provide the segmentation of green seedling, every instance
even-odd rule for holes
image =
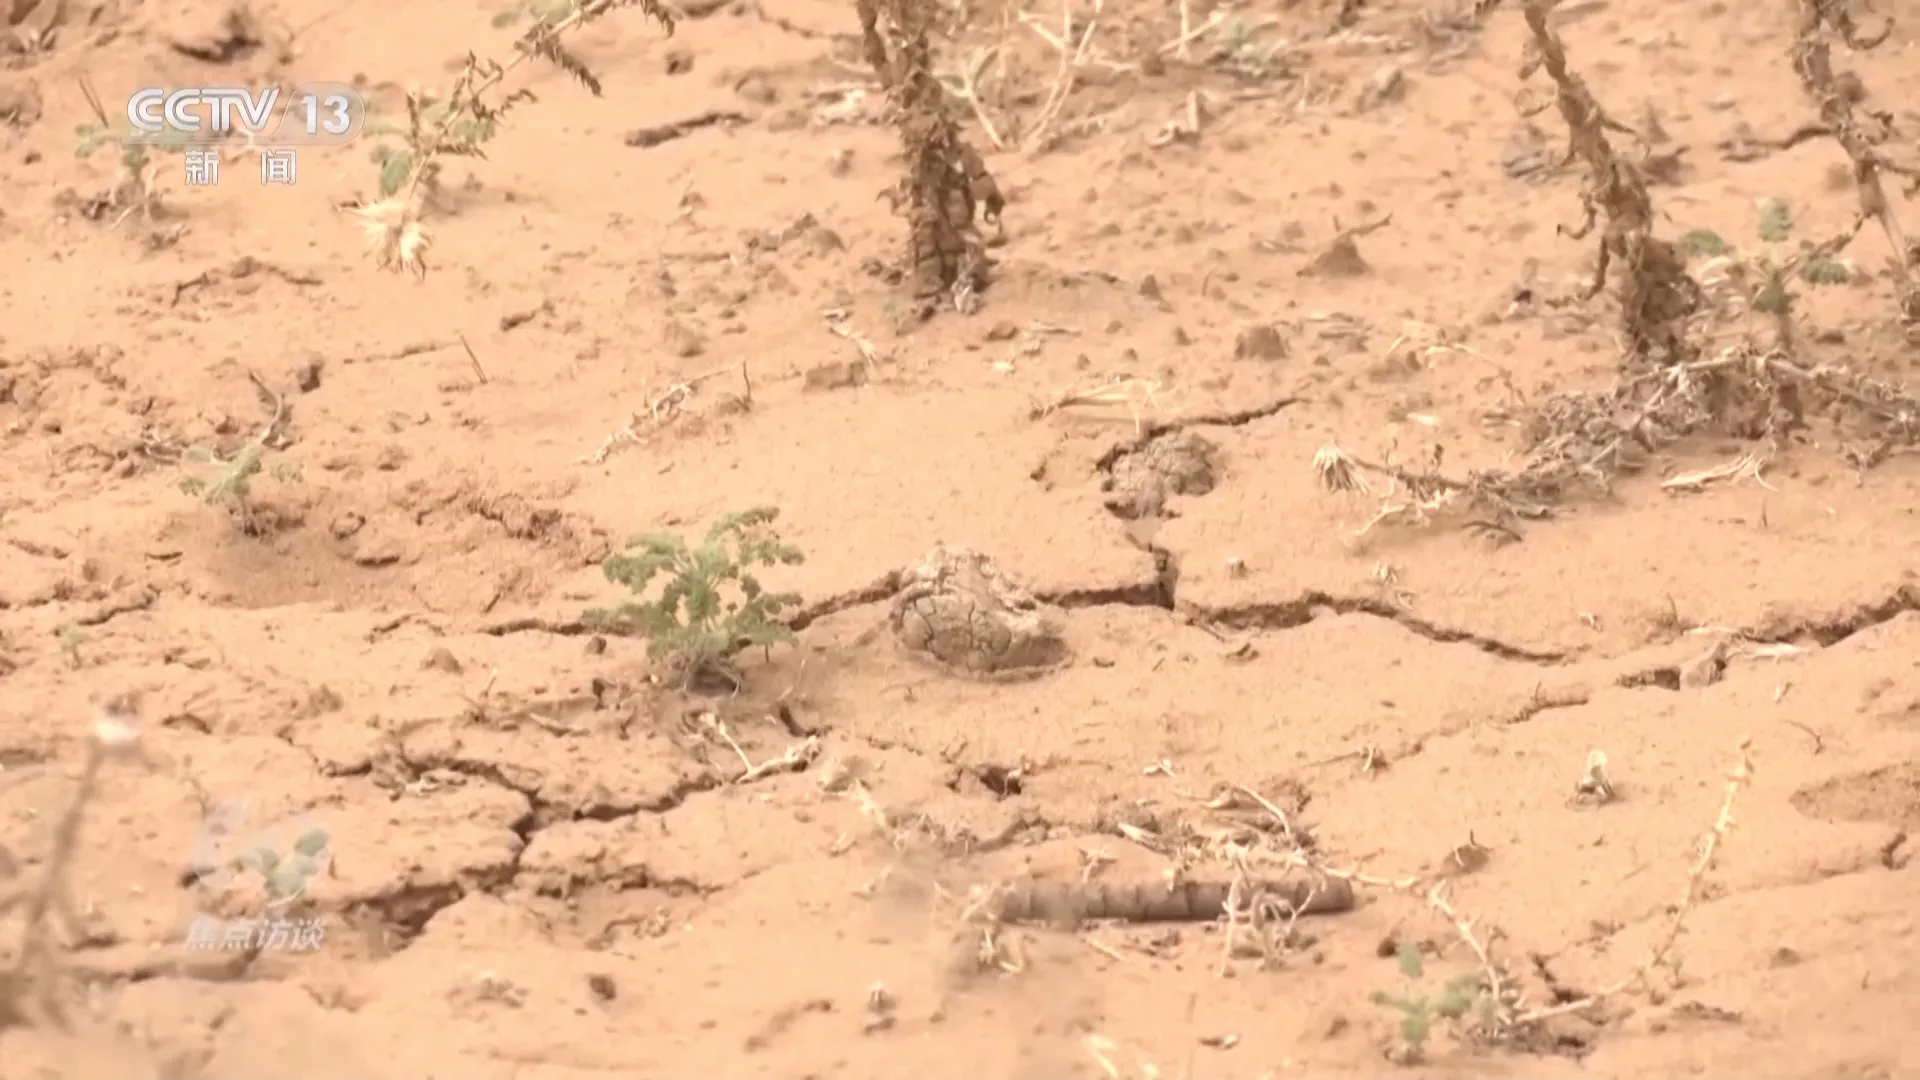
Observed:
[[[200,475],[183,478],[178,485],[182,493],[201,497],[208,505],[228,508],[238,518],[243,531],[253,535],[257,530],[257,523],[252,513],[250,502],[253,478],[263,471],[265,449],[258,440],[248,442],[231,459],[222,459],[212,449],[202,446],[191,446],[184,454],[185,460],[210,467]],[[301,476],[297,466],[283,463],[274,466],[269,472],[278,482],[297,483]]]
[[[658,533],[635,536],[624,553],[609,556],[602,565],[606,577],[640,598],[658,576],[666,581],[652,600],[633,599],[612,608],[587,610],[583,621],[604,631],[645,637],[650,659],[670,665],[688,686],[704,676],[717,676],[737,688],[740,684],[730,659],[742,648],[790,642],[794,634],[778,616],[801,602],[797,594],[767,592],[752,568],[801,564],[805,557],[799,549],[781,541],[772,526],[779,513],[776,507],[759,507],[726,515],[713,522],[699,546],[693,548],[679,535]]]
[[[61,627],[58,633],[59,647],[71,667],[76,670],[84,666],[84,659],[80,649],[90,640],[90,636],[84,628],[74,623],[67,623]]]
[[[1422,1060],[1436,1020],[1452,1021],[1465,1017],[1482,997],[1480,975],[1473,973],[1462,974],[1446,982],[1437,994],[1416,993],[1424,976],[1423,960],[1417,945],[1403,941],[1398,946],[1397,963],[1400,973],[1413,986],[1413,990],[1401,996],[1378,990],[1372,996],[1373,1003],[1400,1013],[1397,1035],[1401,1059],[1411,1063]]]
[[[87,160],[103,147],[112,146],[118,150],[120,173],[98,205],[120,211],[113,224],[117,225],[136,212],[150,223],[159,211],[158,172],[154,151],[180,151],[186,148],[184,136],[177,132],[169,132],[141,142],[129,141],[130,132],[122,130],[109,117],[90,84],[83,80],[80,87],[95,120],[76,125],[76,159]]]
[[[1792,314],[1794,300],[1789,284],[1795,279],[1815,287],[1846,284],[1855,278],[1853,268],[1833,255],[1845,241],[1833,241],[1817,244],[1802,237],[1789,252],[1780,250],[1793,240],[1794,222],[1789,204],[1784,199],[1770,198],[1759,203],[1755,233],[1765,248],[1757,253],[1741,253],[1711,229],[1695,229],[1684,234],[1678,242],[1683,251],[1694,257],[1727,257],[1740,262],[1740,274],[1750,309],[1780,318]]]
[[[264,883],[268,906],[273,907],[283,906],[304,894],[309,882],[320,873],[330,846],[330,837],[322,828],[311,828],[297,838],[288,852],[283,853],[270,846],[262,845],[235,857],[231,864],[233,869],[251,871],[259,875]]]

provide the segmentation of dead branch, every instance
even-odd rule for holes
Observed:
[[[1563,165],[1579,157],[1587,166],[1587,178],[1581,194],[1584,213],[1582,225],[1560,231],[1575,240],[1589,235],[1602,213],[1606,218],[1593,279],[1582,299],[1589,299],[1604,290],[1609,269],[1617,262],[1627,275],[1620,283],[1621,316],[1629,355],[1635,361],[1683,363],[1695,357],[1695,349],[1686,336],[1687,320],[1702,306],[1699,288],[1687,272],[1676,246],[1652,234],[1654,216],[1644,179],[1636,164],[1616,154],[1606,132],[1634,133],[1608,116],[1580,77],[1570,70],[1562,41],[1548,25],[1548,0],[1526,0],[1522,12],[1534,39],[1520,73],[1523,80],[1543,68],[1556,87],[1556,103],[1570,133]]]
[[[942,297],[964,312],[972,309],[978,292],[986,286],[989,264],[975,218],[997,226],[1005,201],[977,151],[965,141],[947,108],[946,93],[934,71],[929,40],[931,17],[926,0],[856,0],[868,61],[886,88],[890,115],[904,146],[906,167],[901,182],[887,194],[910,224],[906,267],[916,299],[929,303],[926,315]]]
[[[1320,485],[1331,492],[1373,495],[1369,475],[1390,485],[1375,516],[1359,530],[1359,536],[1384,523],[1424,524],[1443,510],[1490,515],[1500,523],[1551,516],[1557,508],[1581,494],[1607,495],[1614,481],[1644,471],[1652,456],[1695,434],[1712,434],[1766,442],[1769,454],[1821,419],[1832,427],[1847,457],[1863,470],[1883,460],[1896,449],[1920,445],[1920,400],[1889,384],[1871,380],[1840,367],[1802,364],[1778,350],[1761,352],[1740,344],[1715,357],[1631,374],[1605,391],[1559,394],[1544,401],[1527,419],[1528,451],[1520,468],[1479,470],[1460,475],[1443,474],[1437,446],[1422,468],[1360,458],[1337,446],[1321,447],[1312,462]],[[1751,468],[1726,472],[1726,478],[1755,475]]]
[[[1793,65],[1807,93],[1819,109],[1822,125],[1849,157],[1860,207],[1853,228],[1834,248],[1837,252],[1869,218],[1878,222],[1894,254],[1889,263],[1896,287],[1896,308],[1900,324],[1910,339],[1920,341],[1920,243],[1908,238],[1895,214],[1882,182],[1884,173],[1920,179],[1917,169],[1891,161],[1879,147],[1891,135],[1891,125],[1885,116],[1874,116],[1876,131],[1864,129],[1831,66],[1831,39],[1836,36],[1852,50],[1865,51],[1885,41],[1892,23],[1871,38],[1863,36],[1847,7],[1847,0],[1795,0],[1798,13]]]

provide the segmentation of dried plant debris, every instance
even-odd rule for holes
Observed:
[[[1004,681],[1038,677],[1063,667],[1072,658],[1057,619],[1041,608],[1034,597],[1003,573],[988,556],[967,549],[938,546],[919,562],[902,572],[890,617],[895,639],[906,651],[951,673],[970,678]]]
[[[870,64],[886,88],[890,117],[902,140],[905,161],[903,177],[891,194],[895,207],[909,222],[907,269],[915,297],[932,305],[946,300],[962,311],[972,311],[978,294],[986,285],[989,265],[976,219],[997,226],[1005,200],[980,156],[963,138],[947,107],[946,94],[932,67],[929,31],[933,16],[927,0],[857,0],[865,50]]]
[[[1438,447],[1419,466],[1361,459],[1336,446],[1323,447],[1313,458],[1318,479],[1327,490],[1372,495],[1370,476],[1387,484],[1374,516],[1358,531],[1361,535],[1384,523],[1424,524],[1445,509],[1474,527],[1512,539],[1514,520],[1545,518],[1574,496],[1609,494],[1613,480],[1642,472],[1653,455],[1692,435],[1719,435],[1765,442],[1762,454],[1742,454],[1743,467],[1711,474],[1725,480],[1757,476],[1767,457],[1821,424],[1851,462],[1863,470],[1920,441],[1920,402],[1904,391],[1838,367],[1800,363],[1782,352],[1740,343],[1717,356],[1632,374],[1604,391],[1554,395],[1523,420],[1529,448],[1518,469],[1488,469],[1453,475],[1444,473]],[[1699,483],[1674,490],[1699,490]]]
[[[1608,494],[1614,481],[1646,470],[1652,457],[1691,435],[1716,435],[1760,442],[1727,466],[1690,473],[1662,485],[1669,493],[1696,491],[1710,484],[1757,480],[1771,457],[1823,425],[1823,438],[1862,470],[1920,441],[1920,404],[1903,390],[1838,367],[1802,361],[1795,347],[1789,279],[1815,284],[1837,279],[1844,267],[1832,258],[1845,240],[1803,244],[1799,251],[1742,256],[1717,237],[1697,230],[1675,244],[1651,235],[1653,212],[1639,168],[1614,152],[1606,132],[1632,132],[1609,119],[1568,64],[1543,0],[1527,0],[1523,8],[1532,39],[1522,78],[1543,68],[1556,84],[1558,108],[1571,133],[1566,159],[1585,161],[1587,222],[1572,235],[1584,235],[1603,213],[1606,220],[1591,297],[1604,287],[1608,269],[1626,269],[1620,288],[1626,350],[1619,379],[1604,390],[1557,394],[1535,405],[1522,401],[1509,417],[1526,433],[1525,457],[1517,467],[1450,473],[1443,470],[1444,448],[1436,445],[1420,461],[1366,460],[1334,445],[1321,448],[1313,459],[1320,483],[1329,490],[1374,496],[1374,483],[1385,486],[1358,536],[1386,523],[1424,524],[1443,512],[1500,540],[1517,539],[1516,520],[1545,518],[1575,496]],[[1747,268],[1742,307],[1773,314],[1777,332],[1766,347],[1745,340],[1706,359],[1691,331],[1710,308],[1707,291],[1685,269],[1682,256],[1688,251]],[[1777,246],[1788,238],[1792,217],[1778,200],[1763,206],[1758,234],[1764,243]],[[1483,13],[1498,0],[1481,0]]]
[[[1181,430],[1158,435],[1138,446],[1121,450],[1104,468],[1103,488],[1106,508],[1121,519],[1134,520],[1167,516],[1167,500],[1172,496],[1193,496],[1209,494],[1215,487],[1217,448],[1204,438]]]
[[[1896,289],[1896,307],[1900,323],[1908,338],[1920,343],[1920,242],[1908,237],[1894,213],[1881,178],[1892,173],[1920,182],[1920,169],[1892,161],[1880,148],[1895,135],[1890,118],[1882,112],[1859,116],[1852,106],[1864,94],[1852,73],[1836,74],[1831,66],[1831,39],[1837,37],[1851,49],[1863,51],[1879,46],[1890,33],[1891,22],[1874,37],[1863,36],[1844,0],[1800,0],[1793,63],[1806,91],[1819,108],[1822,125],[1849,156],[1860,209],[1851,230],[1831,246],[1835,253],[1870,219],[1878,221],[1896,257],[1889,262]]]
[[[1556,87],[1555,102],[1570,132],[1564,163],[1578,158],[1586,164],[1587,177],[1581,194],[1585,215],[1582,225],[1562,232],[1576,240],[1589,235],[1603,214],[1605,218],[1593,281],[1581,299],[1590,299],[1604,289],[1610,269],[1624,271],[1619,290],[1626,347],[1632,357],[1655,362],[1683,363],[1694,358],[1696,349],[1686,336],[1688,319],[1702,306],[1697,284],[1686,273],[1682,256],[1673,244],[1652,234],[1654,214],[1640,167],[1615,153],[1606,132],[1634,133],[1608,117],[1579,76],[1570,71],[1563,43],[1547,23],[1551,6],[1543,0],[1526,0],[1523,14],[1533,37],[1520,75],[1524,79],[1544,69]]]

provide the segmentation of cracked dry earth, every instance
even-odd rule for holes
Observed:
[[[1576,176],[1519,167],[1514,145],[1556,146],[1515,116],[1518,17],[1434,42],[1410,3],[1362,3],[1335,40],[1333,4],[1254,2],[1271,41],[1306,42],[1252,94],[1219,70],[1087,71],[1065,115],[1103,118],[1041,154],[987,154],[1010,200],[997,280],[978,314],[906,327],[900,297],[861,268],[896,251],[902,228],[873,197],[893,179],[893,135],[846,112],[860,105],[851,5],[705,6],[671,39],[622,12],[575,41],[608,85],[596,100],[546,69],[515,73],[541,97],[447,188],[426,281],[377,275],[335,205],[372,187],[364,149],[303,155],[296,188],[263,188],[239,165],[218,188],[187,190],[163,161],[164,222],[91,222],[80,210],[111,174],[70,152],[83,72],[113,102],[139,84],[360,78],[388,112],[408,84],[445,85],[458,55],[506,50],[478,4],[345,2],[257,11],[299,42],[206,49],[233,25],[220,8],[68,3],[49,49],[12,56],[5,85],[0,353],[0,836],[17,884],[40,870],[102,702],[136,694],[150,767],[114,766],[88,821],[70,883],[79,918],[63,961],[71,1024],[0,1030],[0,1076],[204,1080],[585,1080],[592,1077],[1103,1077],[1086,1038],[1111,1039],[1123,1075],[1498,1077],[1717,1075],[1854,1078],[1919,1076],[1920,947],[1911,833],[1920,829],[1920,472],[1901,458],[1860,479],[1824,445],[1794,447],[1768,479],[1674,499],[1645,478],[1496,547],[1446,527],[1349,543],[1370,506],[1317,491],[1308,460],[1328,440],[1367,450],[1445,441],[1453,464],[1501,461],[1501,367],[1524,392],[1604,383],[1615,353],[1611,304],[1525,309],[1515,288],[1568,292],[1593,255],[1554,230],[1577,215]],[[1207,824],[1216,787],[1242,783],[1291,808],[1327,860],[1388,876],[1430,872],[1470,837],[1489,858],[1453,888],[1535,1002],[1578,996],[1629,972],[1675,904],[1741,738],[1751,737],[1758,773],[1680,947],[1682,982],[1557,1021],[1525,1053],[1436,1038],[1421,1069],[1386,1061],[1394,1021],[1369,996],[1401,985],[1383,939],[1422,945],[1433,978],[1474,970],[1469,949],[1417,898],[1370,892],[1269,967],[1240,959],[1221,977],[1219,927],[1007,929],[1021,969],[980,971],[942,889],[1078,871],[1097,852],[1111,881],[1154,880],[1167,864],[1119,835],[1116,821]],[[1850,220],[1829,141],[1727,160],[1728,131],[1788,132],[1812,115],[1786,66],[1787,9],[1617,1],[1568,5],[1562,31],[1599,97],[1625,116],[1653,104],[1685,167],[1653,194],[1675,225],[1744,236],[1757,198],[1785,195],[1813,236]],[[648,682],[643,643],[579,633],[580,611],[613,599],[596,565],[618,538],[771,503],[808,563],[768,578],[815,604],[794,648],[747,657],[745,693],[690,700]],[[211,898],[181,883],[205,806],[228,798],[325,823],[334,853],[307,895],[328,934],[314,953],[186,951],[187,926]],[[873,633],[891,598],[865,586],[940,544],[984,552],[1034,597],[1071,661],[1039,678],[994,683],[919,665]],[[290,404],[280,451],[299,482],[257,481],[257,537],[177,488],[182,446],[233,448],[266,420],[249,369]],[[1912,373],[1878,281],[1815,296],[1808,349],[1897,380]],[[668,384],[747,361],[751,408],[714,379],[670,426],[584,462]],[[1035,399],[1122,372],[1163,382],[1140,431],[1125,410],[1032,412]],[[1874,55],[1849,58],[1884,109],[1917,100],[1912,24]],[[1120,1],[1103,14],[1109,52],[1178,35],[1174,6]],[[698,720],[710,710],[755,763],[817,737],[815,766],[738,783],[740,758]],[[851,774],[885,813],[948,839],[939,857],[890,847],[844,781]],[[1393,213],[1336,272],[1301,273],[1336,227]],[[1604,751],[1619,798],[1595,809],[1569,802],[1588,751]],[[1195,89],[1215,95],[1199,139],[1152,140]],[[651,143],[627,134],[711,110],[747,118]],[[886,354],[870,368],[820,318],[830,308]],[[1043,96],[1053,60],[1024,37],[1026,86]],[[1705,443],[1664,464],[1697,468],[1737,448]]]

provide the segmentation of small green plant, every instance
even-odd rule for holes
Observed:
[[[1791,233],[1793,221],[1790,208],[1785,200],[1776,197],[1763,200],[1759,206],[1757,231],[1761,241],[1770,244],[1786,243]]]
[[[583,61],[562,46],[561,37],[623,6],[637,6],[672,34],[674,17],[656,0],[523,0],[494,18],[495,26],[506,26],[530,17],[533,21],[514,41],[515,57],[502,63],[470,53],[448,94],[408,93],[406,126],[379,121],[370,121],[364,134],[377,140],[369,154],[378,169],[377,198],[357,210],[370,248],[381,267],[408,270],[424,276],[432,235],[421,223],[427,196],[436,189],[442,157],[486,158],[482,146],[496,135],[505,116],[518,104],[536,99],[524,88],[496,98],[493,93],[509,72],[523,62],[538,58],[554,64],[597,97],[603,92],[599,79]]]
[[[211,448],[195,445],[184,453],[185,460],[210,467],[200,475],[184,477],[177,485],[184,494],[201,497],[209,506],[224,506],[235,514],[245,532],[253,534],[259,531],[249,503],[252,479],[263,471],[265,449],[258,439],[247,443],[229,459],[222,459]],[[293,483],[301,479],[298,466],[283,463],[274,466],[269,473],[280,483]]]
[[[692,547],[678,534],[654,533],[634,537],[624,553],[611,555],[602,563],[605,576],[640,598],[657,576],[666,581],[653,600],[629,600],[614,608],[587,610],[583,621],[606,631],[646,637],[650,659],[671,665],[687,685],[704,676],[716,676],[738,687],[731,659],[742,647],[767,647],[792,640],[794,634],[778,616],[801,602],[796,593],[767,593],[752,568],[801,564],[805,557],[799,549],[781,541],[773,526],[779,512],[776,507],[761,507],[728,514],[713,521],[699,547]]]
[[[76,158],[86,160],[104,146],[115,146],[119,152],[120,172],[113,185],[95,204],[102,210],[118,210],[114,226],[136,212],[150,223],[159,211],[158,167],[152,150],[182,150],[186,145],[178,133],[160,135],[152,142],[134,142],[111,121],[90,84],[82,80],[81,89],[95,120],[76,126]]]
[[[251,871],[259,875],[264,882],[268,907],[283,906],[304,894],[308,883],[320,872],[323,860],[329,855],[330,838],[326,831],[317,827],[309,829],[296,838],[288,852],[283,853],[270,846],[262,845],[235,857],[231,862],[232,869]]]
[[[1423,1060],[1426,1045],[1436,1020],[1457,1020],[1466,1015],[1481,998],[1481,977],[1476,973],[1466,973],[1449,980],[1436,994],[1412,993],[1397,995],[1377,990],[1371,997],[1375,1004],[1398,1012],[1400,1016],[1398,1031],[1398,1056],[1409,1064]],[[1398,946],[1397,963],[1400,973],[1416,990],[1424,975],[1424,965],[1418,946],[1403,940]]]
[[[1730,254],[1733,250],[1729,244],[1714,231],[1706,229],[1694,229],[1685,233],[1679,238],[1678,243],[1684,253],[1691,257],[1710,257]]]
[[[77,671],[84,666],[84,658],[80,649],[91,639],[86,630],[77,623],[67,623],[62,626],[58,632],[59,645],[70,666]]]
[[[1792,239],[1794,223],[1790,206],[1784,199],[1768,198],[1759,204],[1755,233],[1766,249],[1756,253],[1741,253],[1716,233],[1702,228],[1689,231],[1680,238],[1680,246],[1689,256],[1723,258],[1735,264],[1729,278],[1738,284],[1750,309],[1782,319],[1791,315],[1795,301],[1789,286],[1793,279],[1815,286],[1844,284],[1854,279],[1854,269],[1834,255],[1852,234],[1820,244],[1802,238],[1792,250],[1783,254],[1780,249]]]

